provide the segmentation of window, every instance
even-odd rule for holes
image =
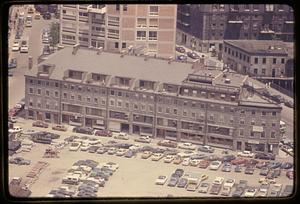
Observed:
[[[274,123],[272,123],[272,127],[275,127],[277,125]]]
[[[266,64],[266,58],[263,58],[262,61],[263,64]]]
[[[114,106],[114,100],[110,100],[110,106]]]
[[[39,86],[40,84],[41,86],[41,81],[40,80],[37,81]]]
[[[241,137],[242,136],[244,135],[244,130],[242,129],[241,128],[239,132]]]
[[[255,125],[255,121],[253,119],[251,122],[251,125]]]
[[[261,132],[261,138],[265,138],[265,132]]]
[[[45,108],[48,109],[50,108],[49,102],[47,102]]]
[[[146,28],[147,26],[147,22],[146,18],[137,18],[137,27],[142,28]]]
[[[211,114],[209,118],[210,121],[213,121],[214,119],[214,115]]]
[[[254,58],[254,63],[257,64],[258,64],[258,58]]]
[[[149,42],[148,47],[148,51],[152,52],[150,51],[156,52],[157,50],[157,44],[155,44],[151,43],[151,45]]]
[[[148,105],[150,106],[148,107],[150,112],[153,112],[153,106],[152,105]]]
[[[255,115],[255,111],[252,111],[252,115]]]
[[[262,121],[261,125],[264,126],[266,125],[265,121]]]
[[[247,57],[247,61],[249,64],[250,60],[250,57],[248,55]]]
[[[240,113],[243,114],[246,112],[243,110],[241,110]]]
[[[262,111],[262,116],[266,116],[266,112],[264,111]]]
[[[266,4],[265,7],[265,11],[269,12],[273,12],[274,10],[274,5],[272,4]]]
[[[225,54],[227,51],[227,47],[225,45]]]
[[[243,124],[241,125],[245,124],[245,121],[244,120],[240,120],[240,124]]]
[[[105,106],[106,102],[103,98],[101,102],[103,106],[104,104]]]
[[[266,69],[264,67],[262,70],[262,75],[265,75],[266,73]]]
[[[126,43],[122,43],[122,48],[126,48]]]
[[[187,111],[185,110],[183,110],[183,116],[187,116]]]
[[[137,35],[136,39],[139,40],[146,40],[146,31],[137,31]]]
[[[46,92],[46,96],[49,96],[50,94],[49,90],[46,90],[45,94]]]
[[[58,97],[58,91],[55,91],[55,97]]]
[[[118,101],[117,105],[119,106],[117,107],[122,107],[122,102],[120,101]]]
[[[162,111],[162,107],[158,107],[158,112],[161,113]]]
[[[157,31],[149,31],[149,40],[157,40]]]
[[[29,88],[29,93],[33,94],[33,88]]]
[[[177,109],[175,109],[174,108],[173,113],[177,115]]]
[[[196,113],[194,112],[192,112],[191,115],[194,119],[196,117]]]
[[[250,133],[250,137],[254,137],[254,132],[252,130]]]
[[[81,101],[82,100],[82,96],[80,95],[78,95],[78,100]]]
[[[224,4],[220,4],[219,7],[220,11],[224,11],[225,9],[225,5]]]
[[[230,123],[233,123],[234,121],[232,116],[230,119]]]
[[[170,108],[168,106],[166,109],[166,113],[170,114],[168,113],[170,113]]]
[[[271,134],[271,138],[273,138],[273,140],[276,136],[274,131],[272,131]]]
[[[276,112],[272,112],[272,116],[276,116]]]
[[[63,93],[64,100],[65,99],[67,99],[67,93]]]
[[[244,9],[245,11],[249,11],[250,7],[250,5],[248,4],[244,4]]]
[[[127,101],[125,104],[126,109],[127,108],[129,108],[129,103]]]
[[[158,6],[150,6],[150,10],[149,15],[152,16],[157,16],[158,14]]]
[[[119,47],[119,43],[117,42],[115,42],[115,48],[118,48]]]
[[[118,96],[122,97],[120,96],[122,96],[122,92],[118,92]]]
[[[86,98],[87,102],[91,102],[91,98],[89,97]]]
[[[283,57],[281,60],[282,65],[283,64],[285,63],[285,59]]]
[[[149,22],[149,27],[152,28],[157,28],[158,26],[158,19],[150,19]]]
[[[255,68],[254,70],[254,74],[258,74],[258,69]]]
[[[120,9],[120,5],[118,4],[116,4],[116,10],[119,11]]]
[[[128,6],[126,5],[128,4],[124,4],[123,7],[123,11],[127,11]]]
[[[38,95],[41,95],[41,89],[38,89],[37,92]]]
[[[273,58],[273,64],[276,64],[276,58]]]
[[[111,95],[114,95],[114,91],[112,89],[111,91]]]
[[[138,105],[136,104],[134,104],[134,109],[137,110],[138,110]]]
[[[72,93],[71,98],[71,100],[74,100],[75,97]]]
[[[41,108],[41,103],[42,102],[38,101],[37,106],[39,108]]]
[[[253,4],[253,9],[254,11],[258,11],[259,9],[259,5],[257,4]]]

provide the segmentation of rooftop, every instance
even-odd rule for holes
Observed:
[[[281,41],[265,40],[226,40],[225,42],[231,45],[239,48],[247,52],[255,54],[274,54],[287,55],[288,53],[287,48],[285,43]]]

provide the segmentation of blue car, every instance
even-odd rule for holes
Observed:
[[[187,60],[187,56],[185,55],[179,55],[178,57],[177,55],[177,60],[182,61],[186,61]]]
[[[8,65],[9,70],[10,69],[18,67],[17,66],[17,60],[18,59],[14,58],[12,59],[11,59]]]

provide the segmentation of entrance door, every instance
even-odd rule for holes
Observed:
[[[241,150],[241,142],[237,142],[237,150]]]
[[[43,120],[43,114],[39,112],[37,112],[37,120]]]
[[[129,133],[129,124],[121,123],[121,132],[124,132]]]
[[[275,69],[272,69],[272,77],[275,77],[276,72]]]

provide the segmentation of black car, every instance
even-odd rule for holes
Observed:
[[[44,20],[50,20],[51,18],[51,14],[48,12],[46,12],[42,14]]]
[[[286,162],[282,163],[280,168],[283,169],[289,169],[293,167],[293,164],[289,162]]]
[[[98,149],[100,147],[96,146],[91,146],[88,148],[88,152],[91,153],[95,153]]]
[[[234,169],[234,171],[239,173],[240,172],[242,171],[242,167],[239,165],[237,165]]]
[[[255,159],[259,159],[270,160],[275,160],[275,155],[270,153],[256,153],[255,155]]]
[[[176,169],[175,171],[175,175],[178,175],[176,176],[181,177],[183,175],[184,171],[183,169]]]
[[[175,48],[177,52],[184,53],[187,51],[183,48],[185,47],[177,46],[175,46],[177,47]]]
[[[235,159],[237,158],[233,155],[225,155],[222,159],[223,162],[230,162]]]
[[[197,53],[193,52],[189,52],[191,51],[187,52],[187,56],[193,59],[199,59],[200,57]]]
[[[73,130],[73,132],[85,134],[93,135],[93,129],[89,127],[74,127]]]
[[[9,63],[8,66],[9,69],[12,69],[17,67],[17,58],[12,58]]]
[[[245,169],[245,174],[248,174],[253,175],[254,172],[254,168],[251,166],[247,167]]]
[[[269,172],[269,169],[267,167],[263,167],[260,172],[260,175],[265,176],[267,176]]]

